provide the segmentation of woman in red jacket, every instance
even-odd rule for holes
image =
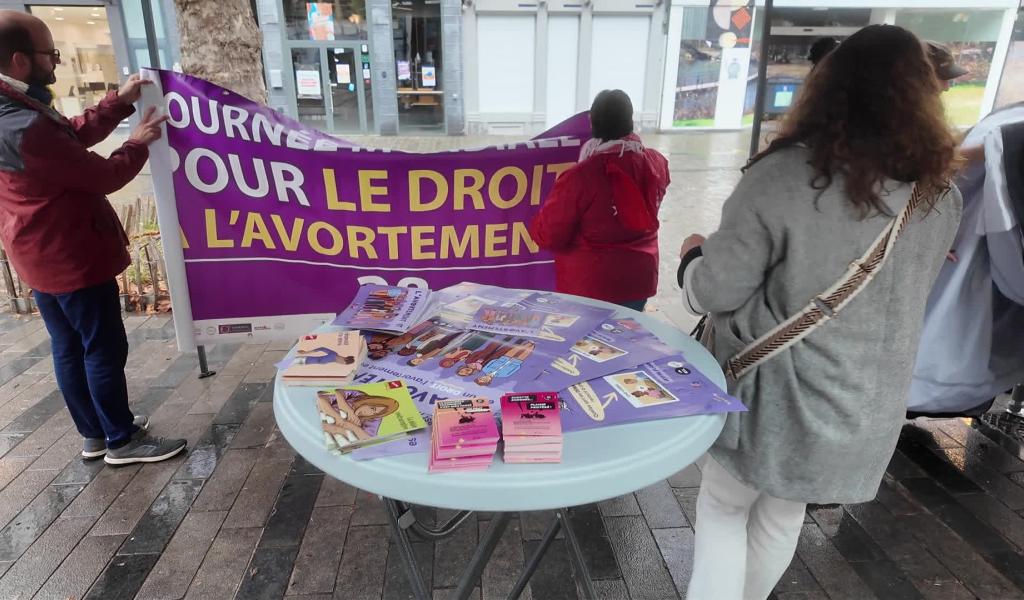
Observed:
[[[620,90],[604,90],[596,96],[590,111],[593,138],[582,149],[578,164],[561,175],[531,225],[530,233],[539,246],[555,254],[556,291],[613,302],[642,312],[648,298],[656,294],[658,277],[658,209],[669,183],[668,162],[659,152],[646,148],[633,132],[632,107],[629,97]]]

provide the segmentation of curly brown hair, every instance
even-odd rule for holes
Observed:
[[[862,29],[843,42],[823,59],[805,82],[798,101],[785,120],[782,130],[765,151],[754,157],[746,168],[772,152],[801,143],[811,149],[811,165],[816,173],[809,185],[821,191],[829,187],[837,173],[844,175],[846,196],[865,218],[874,212],[889,213],[880,196],[888,179],[904,182],[916,182],[930,200],[928,209],[948,187],[957,156],[957,144],[946,121],[940,97],[941,87],[921,42],[914,34],[898,26],[872,25]]]

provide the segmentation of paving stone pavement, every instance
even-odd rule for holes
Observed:
[[[195,355],[177,353],[169,316],[126,316],[132,352],[127,369],[134,410],[151,416],[153,432],[189,438],[189,454],[166,463],[118,468],[79,460],[80,441],[56,388],[45,331],[38,319],[0,315],[0,599],[328,599],[399,599],[412,598],[378,498],[325,476],[295,454],[274,426],[270,365],[282,354],[283,344],[209,347],[208,352],[216,377],[199,381]],[[1024,423],[995,413],[981,420],[920,420],[908,423],[876,500],[861,505],[812,507],[809,511],[795,559],[772,596],[778,600],[845,599],[1024,599]],[[664,481],[630,495],[575,509],[570,513],[601,599],[617,600],[684,598],[692,556],[694,509],[701,473],[692,465]],[[671,158],[673,182],[662,214],[663,288],[649,310],[678,328],[693,324],[680,313],[671,271],[678,242],[689,231],[709,232],[716,226],[721,203],[735,182],[745,154],[733,133],[647,138]],[[504,597],[524,559],[539,543],[551,513],[522,513],[510,523],[473,596],[480,600]],[[447,598],[490,517],[474,514],[454,536],[438,543],[417,542],[414,549],[435,599]],[[522,598],[562,600],[580,597],[562,539],[558,538]],[[408,149],[424,150],[467,144],[466,140],[402,140]],[[422,514],[442,521],[451,513],[425,508]]]
[[[127,317],[133,360],[146,360],[146,370],[131,370],[135,410],[152,415],[154,430],[189,437],[189,455],[161,464],[115,468],[77,458],[80,441],[54,388],[45,341],[15,352],[16,337],[0,342],[0,412],[8,411],[8,424],[0,430],[0,598],[176,599],[181,598],[342,598],[403,599],[411,596],[378,499],[326,476],[294,454],[273,425],[271,379],[250,380],[265,356],[281,352],[266,345],[210,347],[211,365],[221,374],[199,381],[194,356],[177,354],[168,316]],[[773,595],[779,600],[822,598],[878,599],[1024,598],[1024,445],[1019,440],[1022,423],[994,412],[984,419],[919,420],[908,423],[876,501],[860,505],[811,508],[795,559]],[[692,465],[666,480],[630,495],[572,510],[572,519],[601,597],[616,600],[684,597],[693,545],[694,506],[701,473]],[[538,544],[551,513],[523,513],[513,520],[480,582],[480,598],[500,598],[511,587],[512,574]],[[437,598],[447,597],[489,517],[475,514],[454,537],[437,543],[416,542],[415,549]],[[579,597],[562,539],[557,541],[523,597],[537,600]],[[0,331],[31,331],[38,320],[1,316]]]

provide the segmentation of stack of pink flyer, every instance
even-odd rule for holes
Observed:
[[[502,426],[504,445],[504,462],[509,463],[556,463],[561,462],[563,442],[558,394],[553,392],[508,393],[501,398]]]
[[[499,435],[495,417],[486,398],[440,400],[435,404],[432,426],[432,444],[428,472],[472,471],[485,470],[491,465],[497,446]]]

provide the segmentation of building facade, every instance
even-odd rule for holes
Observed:
[[[458,0],[333,0],[329,2],[308,2],[304,0],[256,0],[257,14],[264,37],[264,58],[271,106],[317,129],[336,134],[371,133],[412,135],[426,133],[459,135],[464,132],[462,53],[462,7]]]
[[[56,49],[60,50],[62,59],[55,72],[57,80],[53,86],[55,106],[66,116],[76,116],[95,103],[110,90],[116,89],[127,76],[143,67],[173,68],[178,64],[180,55],[173,3],[168,0],[75,0],[23,2],[0,0],[0,8],[26,11],[42,19],[52,32]]]
[[[954,82],[952,89],[942,95],[950,121],[963,128],[972,125],[995,107],[997,95],[1024,98],[1024,90],[1013,78],[1013,67],[1006,68],[1020,5],[1017,0],[876,0],[778,0],[774,3],[767,57],[767,89],[765,109],[769,119],[786,113],[812,65],[807,57],[811,45],[820,38],[830,37],[840,41],[868,24],[895,24],[909,29],[922,38],[947,45],[969,73]],[[669,23],[659,125],[662,131],[735,128],[752,121],[757,73],[761,58],[760,23],[752,30],[750,48],[737,56],[742,67],[742,82],[729,78],[725,63],[736,58],[736,49],[723,47],[719,39],[720,23],[738,10],[737,3],[702,0],[673,0]],[[749,8],[756,23],[762,14],[762,0]]]

